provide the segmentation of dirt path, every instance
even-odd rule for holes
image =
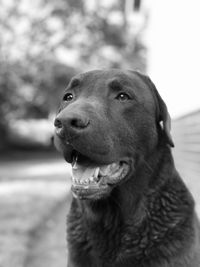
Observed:
[[[29,252],[25,261],[24,267],[42,267],[46,266],[51,267],[67,267],[67,258],[66,235],[66,215],[68,211],[69,207],[70,200],[70,196],[69,196],[58,203],[54,209],[50,213],[48,218],[40,225],[30,233],[30,242],[28,248]]]
[[[70,201],[69,198],[70,179],[69,168],[63,160],[55,158],[28,158],[16,160],[6,160],[0,161],[0,218],[1,222],[0,227],[0,266],[3,267],[47,267],[62,267],[66,266],[67,259],[66,248],[66,216]]]

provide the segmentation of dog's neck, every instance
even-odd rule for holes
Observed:
[[[136,255],[138,260],[145,259],[149,253],[152,253],[150,247],[163,242],[163,238],[167,235],[168,231],[173,231],[177,232],[179,225],[187,228],[188,222],[184,215],[186,210],[188,218],[193,216],[193,202],[192,198],[188,197],[188,191],[181,181],[175,169],[170,149],[166,147],[161,149],[154,155],[148,159],[141,159],[134,175],[124,183],[114,189],[110,197],[100,201],[78,201],[79,206],[84,213],[84,218],[92,234],[96,235],[94,239],[105,243],[104,247],[115,246],[115,240],[120,240],[121,249],[130,247],[130,251],[123,251],[123,255],[131,256]],[[106,239],[108,232],[113,241],[110,245]],[[120,236],[117,236],[120,231]],[[186,238],[184,237],[176,237],[179,238]]]

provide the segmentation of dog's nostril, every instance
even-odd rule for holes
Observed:
[[[71,126],[75,128],[82,128],[82,129],[87,127],[89,123],[90,122],[86,119],[78,118],[74,118],[72,119],[71,120]]]
[[[62,128],[62,123],[57,117],[54,122],[54,126],[58,128]]]

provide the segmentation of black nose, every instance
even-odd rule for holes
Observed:
[[[71,114],[65,115],[67,114],[62,114],[62,112],[59,114],[58,114],[54,122],[55,127],[58,134],[63,134],[63,133],[65,130],[70,131],[76,131],[83,130],[88,127],[89,123],[89,119],[86,117],[81,115],[75,114],[69,115]]]

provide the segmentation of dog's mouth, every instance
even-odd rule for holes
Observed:
[[[85,157],[77,152],[73,153],[72,170],[72,190],[74,197],[82,199],[98,199],[102,198],[106,196],[111,192],[113,187],[118,184],[126,177],[129,172],[130,168],[130,164],[125,161],[120,161],[105,165],[99,165],[86,157]]]

